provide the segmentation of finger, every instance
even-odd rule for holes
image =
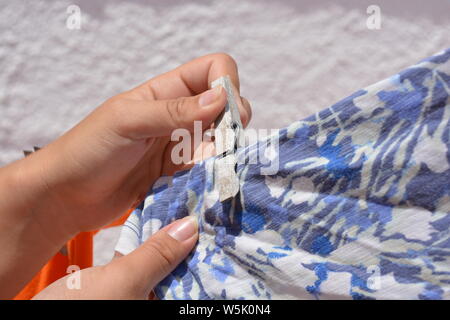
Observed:
[[[239,92],[240,87],[238,73],[237,65],[234,59],[227,54],[221,53],[217,53],[204,56],[193,60],[173,70],[156,77],[146,82],[133,90],[146,92],[150,91],[151,95],[153,99],[175,99],[180,97],[184,97],[196,95],[202,93],[210,88],[211,82],[224,75],[229,75],[232,82]]]
[[[120,135],[132,139],[139,139],[157,137],[170,136],[175,129],[182,128],[192,131],[194,128],[194,121],[201,121],[202,129],[207,128],[218,116],[223,109],[226,103],[226,95],[223,87],[218,87],[207,91],[200,95],[167,100],[143,101],[126,99],[120,98],[109,103],[105,109],[108,119],[107,124]]]
[[[193,248],[198,239],[198,228],[197,219],[192,216],[188,216],[169,225],[156,233],[145,242],[138,248],[129,254],[113,261],[114,266],[125,277],[128,286],[140,292],[147,297],[152,289],[186,258]]]
[[[252,117],[252,113],[251,106],[249,102],[246,98],[242,97],[241,96],[242,106],[242,111],[240,111],[241,115],[241,118],[244,128],[248,126],[249,122],[250,122]]]

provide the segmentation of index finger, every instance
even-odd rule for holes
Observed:
[[[209,89],[211,82],[220,77],[225,75],[229,75],[231,80],[239,93],[239,82],[237,65],[235,61],[229,54],[220,53],[207,55],[193,60],[180,66],[173,70],[158,76],[144,83],[136,89],[150,90],[153,98],[158,100],[175,99],[181,97],[193,96],[201,93]]]

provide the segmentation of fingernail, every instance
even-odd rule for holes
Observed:
[[[193,216],[189,216],[175,222],[167,231],[168,234],[173,238],[181,242],[187,240],[193,236],[197,233],[198,227],[197,218]]]
[[[199,104],[199,106],[203,107],[207,106],[211,104],[215,101],[217,100],[221,93],[222,87],[220,86],[218,86],[203,93],[200,97],[198,102]]]

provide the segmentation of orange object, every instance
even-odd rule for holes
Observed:
[[[67,243],[35,276],[21,291],[21,292],[13,298],[16,300],[29,300],[42,290],[55,281],[67,275],[68,266],[75,265],[82,269],[90,267],[93,265],[93,236],[100,230],[94,230],[96,231],[82,232],[69,241]],[[130,209],[124,216],[102,229],[122,225],[126,220],[133,209]]]

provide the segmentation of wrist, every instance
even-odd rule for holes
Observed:
[[[51,194],[41,180],[38,168],[26,158],[0,169],[0,189],[1,193],[0,210],[0,247],[2,247],[2,259],[0,259],[0,298],[10,298],[14,296],[65,243],[75,234],[59,220],[54,206]]]
[[[7,194],[9,199],[7,202],[11,204],[11,211],[17,216],[22,218],[24,225],[37,232],[36,236],[44,238],[58,249],[74,236],[77,232],[76,228],[65,222],[64,219],[63,209],[64,205],[62,201],[56,197],[52,186],[47,182],[46,173],[49,162],[44,159],[43,155],[36,153],[14,163],[8,167],[5,173],[5,178]]]

